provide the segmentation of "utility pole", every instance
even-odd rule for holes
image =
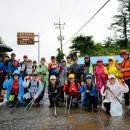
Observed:
[[[37,41],[34,41],[38,43],[38,47],[37,45],[38,49],[38,65],[40,62],[40,34],[39,33],[36,35],[34,36],[37,37]]]
[[[59,18],[59,23],[54,23],[54,25],[55,25],[58,30],[59,28],[60,35],[56,38],[58,38],[58,41],[60,41],[61,47],[62,54],[63,52],[63,47],[62,40],[64,40],[64,36],[62,36],[61,29],[62,25],[64,28],[65,23],[63,24],[60,23],[60,19]]]

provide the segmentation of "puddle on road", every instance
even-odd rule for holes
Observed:
[[[3,130],[11,130],[9,129],[18,130],[118,130],[130,130],[130,114],[126,114],[122,117],[117,117],[113,118],[105,114],[105,112],[100,109],[98,113],[92,113],[94,112],[89,113],[85,111],[84,111],[80,108],[76,109],[72,108],[70,111],[70,116],[65,116],[65,108],[64,106],[57,108],[57,114],[60,116],[57,118],[54,117],[54,109],[49,109],[48,106],[34,107],[36,106],[34,106],[31,111],[27,111],[23,112],[23,109],[25,108],[17,108],[12,115],[11,113],[10,115],[10,110],[5,108],[6,109],[2,112],[0,112],[0,129]]]

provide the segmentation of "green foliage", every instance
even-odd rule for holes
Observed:
[[[127,47],[129,46],[130,34],[130,0],[118,0],[120,4],[118,11],[118,15],[115,15],[113,18],[113,22],[110,27],[111,30],[115,30],[114,31],[116,35],[116,36],[115,40],[117,41],[117,44],[115,44],[121,48],[123,47]]]
[[[64,59],[65,54],[60,50],[60,48],[57,49],[57,54],[56,58],[58,63],[61,63],[61,60]]]
[[[74,52],[80,51],[81,56],[82,55],[89,54],[93,55],[93,51],[92,51],[94,48],[94,40],[92,38],[94,37],[90,36],[85,36],[82,35],[78,36],[72,40],[72,46],[71,44],[70,49]]]

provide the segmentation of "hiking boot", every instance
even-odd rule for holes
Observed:
[[[75,108],[78,108],[79,106],[78,102],[76,105],[75,103]]]
[[[40,106],[39,102],[35,102],[36,106]]]
[[[8,108],[12,108],[14,105],[15,104],[11,101],[10,101],[8,106],[10,107]]]
[[[108,115],[111,115],[109,111],[106,111],[107,116]]]
[[[93,112],[98,112],[97,108],[95,108],[94,107]]]
[[[54,106],[54,104],[50,104],[49,107],[49,108],[53,108]]]

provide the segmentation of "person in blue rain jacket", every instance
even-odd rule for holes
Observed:
[[[15,70],[10,79],[6,79],[4,83],[3,82],[3,87],[7,90],[6,94],[6,98],[7,102],[9,105],[9,107],[13,107],[18,101],[20,103],[18,104],[25,105],[25,101],[23,99],[24,91],[24,87],[22,85],[23,82],[22,77],[21,78],[18,70]]]
[[[83,108],[89,107],[88,108],[89,113],[92,109],[92,105],[93,107],[93,112],[97,112],[97,108],[98,98],[98,91],[97,86],[91,81],[93,80],[91,75],[87,75],[85,78],[85,82],[86,83],[82,82],[79,90],[79,93],[85,93],[83,94],[82,105]]]

